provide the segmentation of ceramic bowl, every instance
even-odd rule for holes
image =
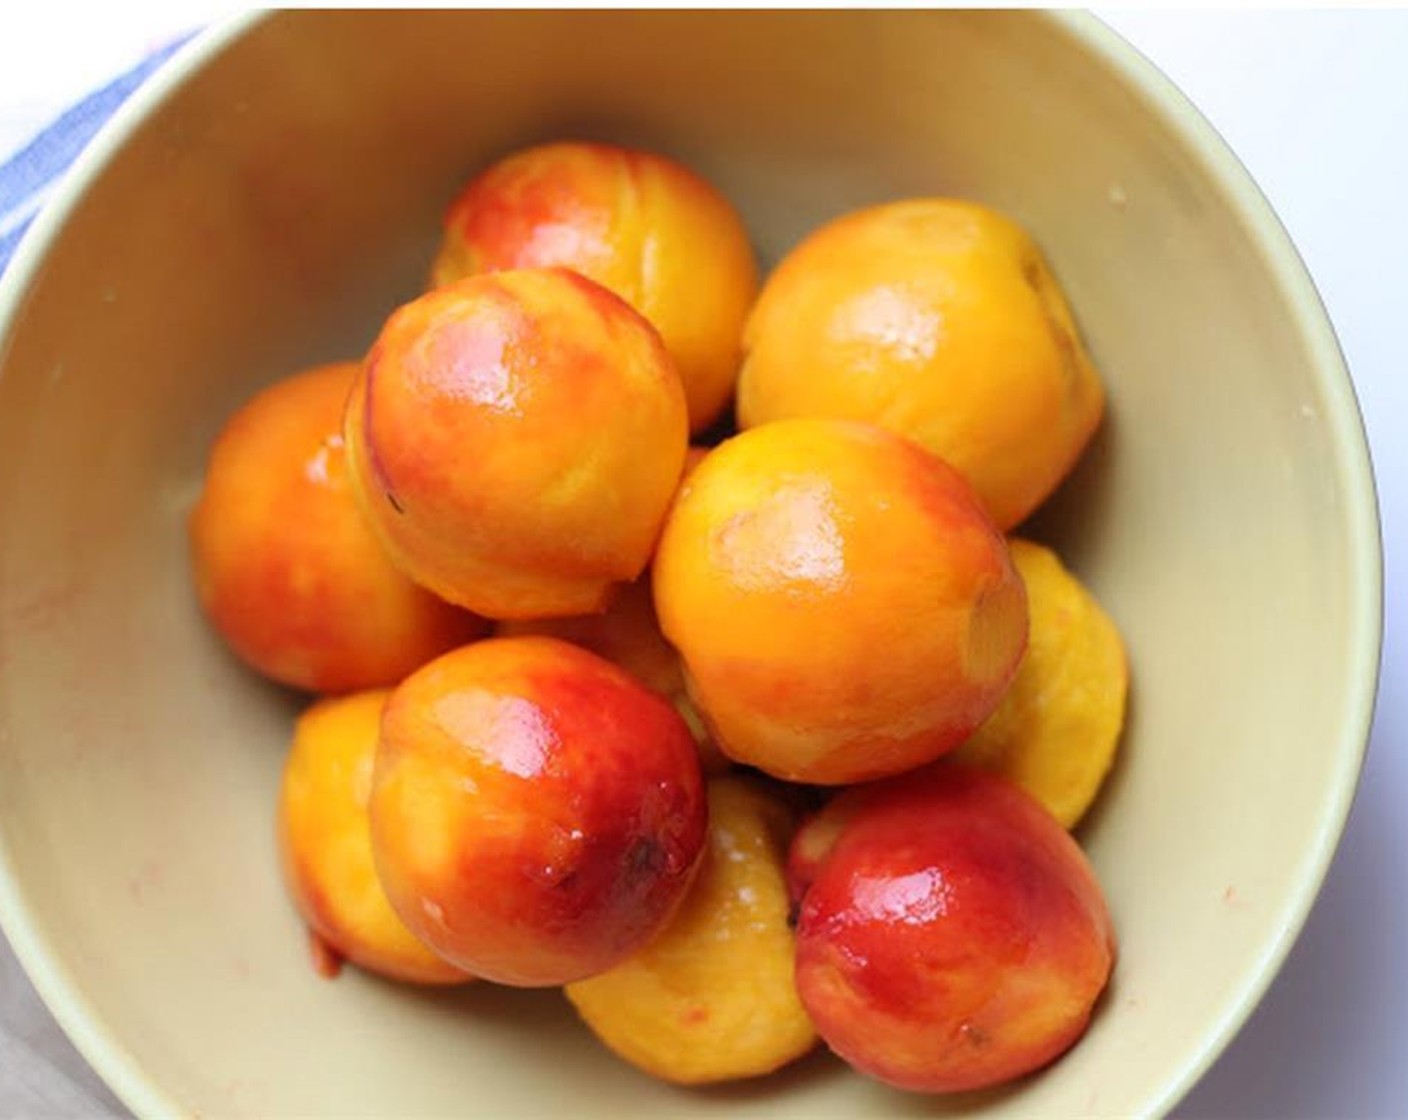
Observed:
[[[1153,1115],[1168,1110],[1228,1042],[1267,986],[1312,904],[1353,795],[1375,691],[1381,590],[1374,493],[1355,401],[1330,325],[1296,253],[1257,189],[1215,133],[1152,66],[1090,17],[1021,13],[284,12],[243,18],[194,41],[118,114],[21,246],[0,293],[0,916],[34,982],[83,1052],[130,1106],[142,1115],[707,1116],[827,1117]],[[1053,1068],[1004,1091],[954,1100],[906,1095],[853,1075],[822,1052],[774,1079],[727,1089],[688,1092],[647,1080],[598,1046],[555,991],[411,992],[350,971],[331,984],[315,975],[276,869],[272,805],[297,698],[260,682],[228,656],[197,611],[183,530],[213,433],[252,390],[305,364],[360,354],[387,312],[422,286],[444,207],[464,178],[518,144],[564,136],[608,138],[668,151],[708,175],[742,208],[765,264],[840,210],[908,194],[967,195],[1009,211],[1034,231],[1065,287],[1109,389],[1109,418],[1080,467],[1030,530],[1056,543],[1124,628],[1134,671],[1130,719],[1118,767],[1080,835],[1105,885],[1123,946],[1116,976],[1085,1040]]]

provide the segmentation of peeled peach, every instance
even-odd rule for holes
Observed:
[[[374,344],[348,408],[346,427],[352,479],[367,516],[401,570],[439,595],[492,618],[526,618],[589,613],[604,608],[615,585],[636,579],[645,568],[681,473],[687,442],[687,423],[680,381],[653,328],[625,303],[602,287],[565,269],[481,275],[432,292],[395,311]]]
[[[1113,761],[1123,724],[1128,678],[1124,647],[1117,627],[1086,588],[1065,568],[1053,550],[1029,540],[1009,540],[1013,561],[1026,586],[1030,615],[1030,644],[1014,680],[998,708],[950,758],[1003,775],[1040,801],[1062,824],[1072,828],[1093,801]]]
[[[929,198],[895,202],[845,215],[818,229],[788,254],[767,281],[745,329],[746,358],[738,386],[738,420],[743,428],[790,417],[832,417],[873,422],[912,439],[949,462],[974,486],[999,528],[1008,529],[1029,515],[1068,473],[1101,420],[1104,392],[1057,283],[1033,240],[1016,223],[988,208],[962,200]]]
[[[743,321],[757,290],[757,269],[742,220],[726,199],[696,174],[664,156],[602,144],[552,143],[515,153],[490,167],[467,185],[446,213],[444,238],[431,278],[439,286],[483,271],[560,266],[573,269],[613,290],[656,326],[682,376],[693,431],[708,427],[726,405],[737,377]]]
[[[534,634],[549,636],[576,644],[624,668],[647,687],[671,700],[695,737],[702,765],[707,772],[720,772],[728,767],[728,761],[715,747],[700,716],[687,694],[679,655],[661,633],[655,612],[649,580],[644,578],[622,588],[603,613],[556,619],[507,621],[499,624],[496,632],[504,637]]]
[[[315,938],[334,959],[345,958],[366,969],[399,980],[429,984],[450,984],[468,981],[466,973],[439,958],[412,934],[391,908],[374,867],[367,810],[380,722],[389,691],[375,690],[317,702],[299,717],[279,793],[278,832],[285,877],[293,900]]]
[[[683,484],[660,542],[653,568],[655,602],[664,633],[684,658],[690,692],[725,755],[787,780],[825,785],[864,781],[911,768],[955,748],[996,707],[1022,656],[1027,624],[1024,593],[1002,540],[966,483],[941,461],[906,440],[870,425],[828,420],[794,420],[753,428],[714,449]]]
[[[755,783],[741,778],[716,778],[708,784],[709,844],[697,879],[670,924],[642,950],[607,972],[566,986],[566,994],[593,1032],[621,1058],[658,1077],[681,1084],[699,1084],[763,1075],[802,1055],[816,1043],[816,1034],[798,997],[794,982],[795,938],[788,924],[789,908],[781,866],[794,819],[787,804]]]
[[[830,850],[817,860],[799,915],[796,981],[801,998],[826,1044],[858,1070],[905,1090],[947,1092],[991,1086],[1029,1073],[1057,1058],[1081,1036],[1113,967],[1116,941],[1101,890],[1084,855],[1058,822],[1022,790],[994,776],[946,764],[844,793],[824,811],[844,817]]]
[[[480,977],[517,986],[559,985],[607,970],[638,950],[664,927],[688,889],[704,847],[707,813],[703,783],[692,737],[672,705],[609,662],[568,643],[545,637],[493,638],[447,654],[410,676],[392,695],[383,718],[370,811],[376,865],[393,907],[410,929],[446,960]]]
[[[276,681],[309,691],[338,692],[393,684],[428,660],[485,632],[485,624],[412,583],[393,566],[357,506],[349,485],[342,431],[343,411],[359,367],[353,362],[315,367],[281,381],[257,394],[228,421],[214,444],[199,500],[190,518],[189,533],[200,603],[218,632],[244,661]]]

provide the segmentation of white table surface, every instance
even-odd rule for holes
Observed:
[[[1322,897],[1279,978],[1251,1022],[1179,1110],[1180,1116],[1219,1118],[1408,1118],[1408,754],[1408,644],[1408,236],[1408,10],[1368,12],[1109,12],[1104,17],[1175,80],[1230,142],[1270,198],[1310,267],[1341,337],[1365,416],[1377,472],[1386,556],[1386,640],[1376,726],[1358,800]],[[131,0],[104,10],[88,5],[80,18],[65,6],[27,5],[0,16],[0,157],[18,146],[58,111],[171,36],[220,12],[223,4]],[[0,942],[0,1117],[82,1117],[121,1114],[121,1107],[65,1040]]]

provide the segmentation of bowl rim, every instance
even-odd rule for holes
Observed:
[[[1336,766],[1332,788],[1320,809],[1316,830],[1300,855],[1304,872],[1294,891],[1280,900],[1276,937],[1262,947],[1260,958],[1223,997],[1222,1009],[1196,1049],[1150,1098],[1150,1116],[1166,1116],[1216,1062],[1261,1002],[1299,936],[1320,893],[1353,806],[1368,747],[1379,684],[1383,631],[1383,569],[1381,524],[1372,461],[1360,403],[1331,318],[1306,263],[1270,201],[1225,138],[1168,75],[1124,37],[1092,14],[1055,12],[1057,27],[1146,98],[1148,107],[1186,140],[1190,154],[1213,182],[1267,264],[1271,281],[1290,307],[1314,368],[1324,409],[1321,417],[1331,434],[1330,457],[1344,485],[1344,513],[1351,570],[1348,685],[1335,748]]]
[[[1359,402],[1331,320],[1308,269],[1272,206],[1228,143],[1169,77],[1117,32],[1087,11],[1047,11],[1025,13],[1075,44],[1092,64],[1113,73],[1180,141],[1248,233],[1282,299],[1290,307],[1317,376],[1334,467],[1342,481],[1353,584],[1348,624],[1351,661],[1340,732],[1334,745],[1338,766],[1314,833],[1301,854],[1305,872],[1295,890],[1279,901],[1278,933],[1223,998],[1221,1010],[1195,1048],[1146,1098],[1145,1115],[1165,1116],[1212,1066],[1253,1012],[1278,973],[1317,899],[1351,810],[1367,750],[1378,686],[1383,624],[1382,541],[1372,465]],[[226,18],[192,37],[124,102],[76,160],[19,245],[0,281],[0,353],[45,257],[88,190],[146,120],[204,66],[277,13],[256,10]],[[37,919],[28,912],[9,850],[0,842],[0,927],[37,992],[77,1050],[125,1105],[139,1116],[191,1115],[147,1070],[111,1029],[49,945]]]
[[[269,13],[256,11],[230,17],[195,34],[181,46],[125,99],[77,157],[21,239],[0,280],[0,356],[5,353],[12,325],[17,318],[46,256],[87,192],[148,118],[204,66],[265,19]],[[126,1107],[137,1116],[193,1116],[194,1112],[165,1090],[122,1041],[52,949],[36,917],[28,910],[9,848],[0,839],[0,928],[36,992],[79,1053]]]

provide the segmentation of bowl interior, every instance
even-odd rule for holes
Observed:
[[[1119,621],[1130,645],[1134,692],[1122,760],[1081,835],[1106,886],[1122,942],[1117,976],[1085,1041],[1051,1072],[982,1099],[990,1115],[1140,1114],[1168,1107],[1242,1019],[1304,916],[1343,818],[1362,747],[1376,641],[1372,498],[1352,403],[1309,287],[1257,201],[1203,125],[1091,22],[1025,14],[317,13],[256,19],[187,52],[186,76],[126,115],[126,139],[87,159],[90,186],[48,224],[6,285],[12,313],[0,360],[0,893],[10,933],[63,1022],[133,1106],[204,1114],[587,1115],[948,1115],[974,1102],[907,1097],[851,1075],[822,1054],[760,1085],[687,1093],[648,1081],[598,1048],[556,992],[415,993],[348,971],[334,984],[315,977],[276,871],[273,798],[296,698],[258,682],[229,657],[197,615],[183,527],[216,428],[253,389],[305,363],[359,355],[389,310],[421,286],[444,205],[463,178],[511,146],[556,136],[604,137],[661,149],[700,169],[741,206],[765,263],[841,209],[913,193],[968,195],[1007,210],[1034,230],[1064,284],[1110,391],[1109,420],[1075,476],[1029,530],[1058,545]]]

